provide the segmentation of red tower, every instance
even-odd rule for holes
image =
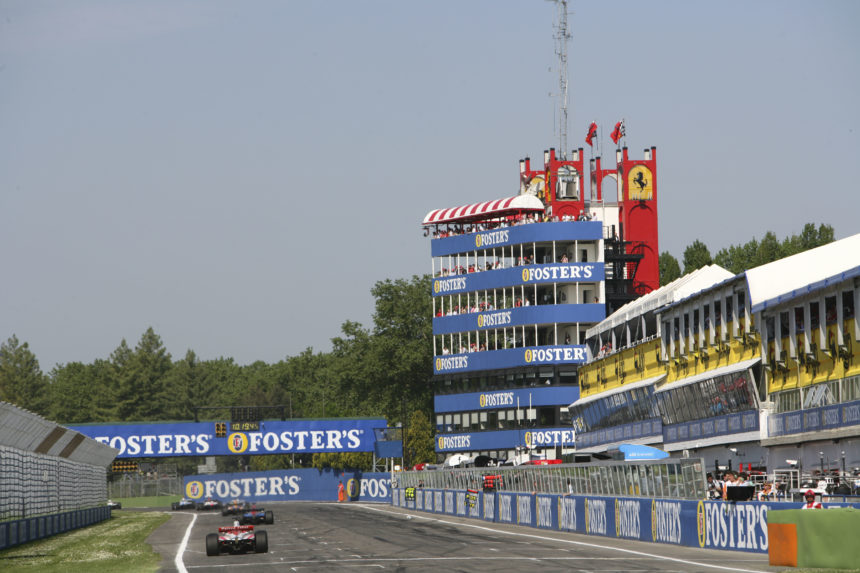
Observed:
[[[621,194],[619,198],[619,217],[623,240],[628,243],[627,252],[633,254],[641,254],[642,258],[637,269],[633,286],[635,292],[640,295],[659,288],[659,259],[658,236],[656,146],[644,150],[645,159],[639,160],[629,160],[627,147],[622,148],[618,154],[617,175],[621,183]]]
[[[567,218],[574,220],[585,211],[585,199],[583,189],[583,182],[584,164],[582,147],[572,151],[572,158],[568,160],[563,160],[557,157],[555,148],[544,151],[544,165],[542,171],[532,171],[529,158],[520,161],[521,185],[521,193],[534,193],[546,204],[546,215],[553,220],[563,220]]]

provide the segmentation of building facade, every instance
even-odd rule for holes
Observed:
[[[533,171],[529,158],[520,161],[520,191],[513,197],[429,212],[422,223],[432,240],[434,366],[436,431],[436,450],[441,460],[459,453],[459,459],[480,456],[500,460],[560,457],[575,450],[575,436],[566,407],[579,398],[578,367],[587,361],[586,331],[611,311],[658,287],[656,149],[646,150],[644,160],[630,160],[625,147],[617,152],[615,170],[601,170],[599,158],[591,162],[591,188],[584,193],[584,162],[582,149],[572,151],[570,160],[557,157],[554,149],[544,153],[544,166]],[[616,184],[614,197],[604,198],[602,183],[608,177]]]
[[[628,442],[658,446],[674,456],[702,457],[713,469],[742,468],[772,473],[777,470],[811,473],[851,473],[860,467],[860,360],[854,355],[860,332],[856,310],[860,304],[860,234],[735,275],[714,266],[698,270],[622,308],[585,334],[591,360],[580,369],[580,398],[570,406],[578,452],[598,454]]]

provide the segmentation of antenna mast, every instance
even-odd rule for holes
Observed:
[[[559,58],[559,105],[560,109],[559,118],[559,135],[560,139],[559,152],[561,158],[566,160],[567,148],[568,106],[567,51],[567,44],[571,35],[567,23],[567,0],[555,0],[558,8],[558,22],[554,38],[557,42],[556,54]]]

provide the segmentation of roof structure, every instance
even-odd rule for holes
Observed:
[[[528,212],[544,212],[545,208],[543,202],[535,196],[526,194],[507,198],[444,209],[437,209],[429,212],[425,217],[422,223],[423,226],[437,224],[468,222],[472,220],[483,220],[495,216],[502,216]]]
[[[751,302],[751,312],[758,312],[768,307],[821,289],[849,278],[860,276],[860,234],[852,236],[745,271]]]
[[[658,289],[646,294],[623,306],[613,313],[603,321],[586,331],[586,337],[591,338],[599,333],[609,331],[614,328],[646,313],[669,305],[728,280],[735,276],[729,271],[717,265],[708,265],[685,275]]]

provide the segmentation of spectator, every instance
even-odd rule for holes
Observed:
[[[764,483],[761,490],[758,492],[757,497],[758,501],[770,501],[774,499],[774,492],[770,483]]]
[[[804,494],[806,501],[800,509],[823,509],[821,502],[815,502],[815,492],[810,489]]]

